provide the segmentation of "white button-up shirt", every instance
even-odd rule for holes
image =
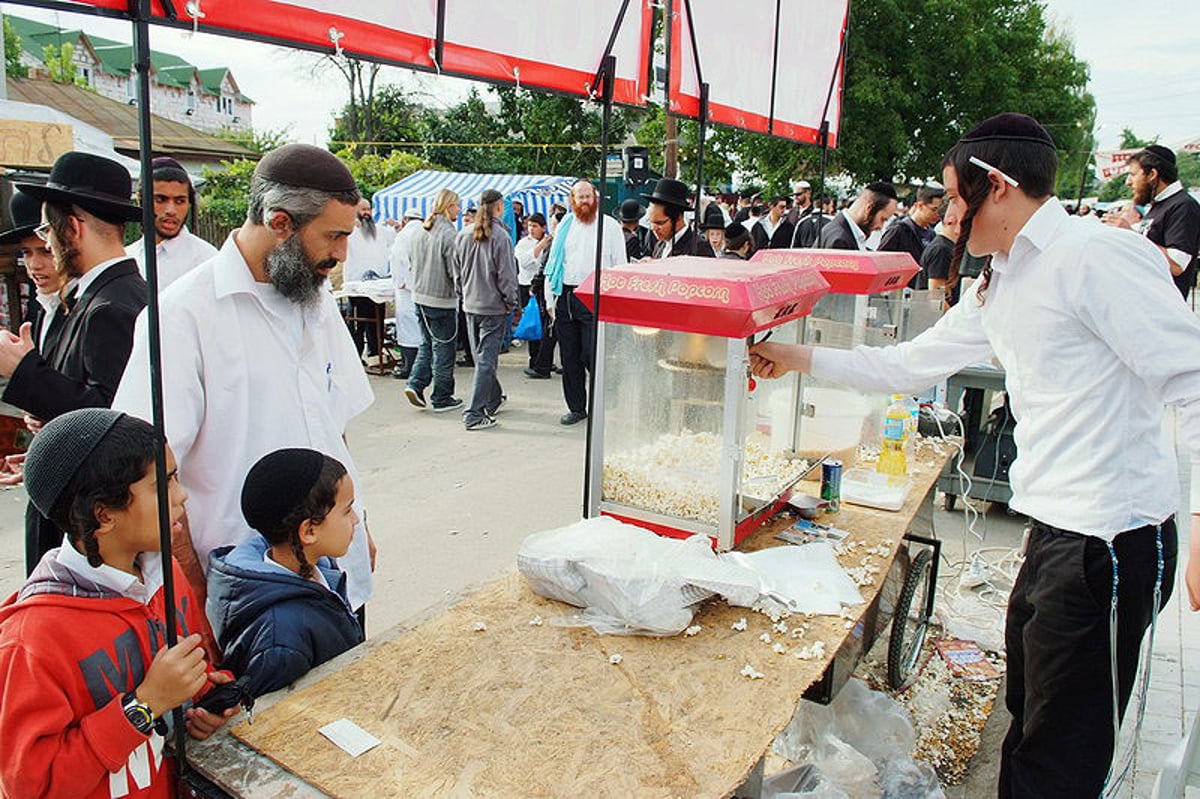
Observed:
[[[190,495],[187,508],[194,548],[205,569],[212,549],[240,543],[252,534],[241,512],[240,497],[246,473],[260,457],[283,447],[310,447],[338,459],[358,484],[358,475],[343,436],[349,421],[373,403],[373,396],[350,336],[331,295],[323,291],[317,306],[304,310],[284,298],[269,284],[256,283],[235,242],[236,230],[215,257],[186,275],[161,296],[164,406],[166,434],[178,462],[181,482]],[[149,420],[151,416],[146,313],[137,321],[133,350],[112,407]],[[361,606],[371,594],[371,576],[365,529],[360,525],[341,564],[348,576],[348,596],[353,608]],[[362,518],[361,500],[355,503]]]
[[[567,232],[564,255],[563,284],[578,287],[594,270],[597,238],[596,221],[586,225],[576,218],[571,224]],[[601,267],[606,268],[626,263],[624,234],[616,220],[612,217],[605,214],[598,214],[598,220],[603,226],[603,245]]]
[[[347,239],[347,255],[343,269],[343,280],[347,282],[363,280],[367,272],[373,272],[379,277],[390,276],[389,254],[397,234],[389,225],[381,224],[375,227],[375,237],[369,237],[365,234],[361,222],[356,224],[351,234]]]
[[[103,562],[99,567],[92,567],[86,557],[75,549],[65,538],[55,557],[54,563],[67,569],[82,578],[131,600],[147,605],[163,585],[162,558],[160,552],[143,552],[137,556],[136,561],[141,571],[141,578]]]
[[[171,284],[200,264],[216,255],[217,249],[211,244],[190,232],[184,225],[177,236],[158,243],[155,248],[157,271],[159,280],[158,287],[160,293]],[[130,244],[126,249],[127,254],[136,260],[139,271],[144,278],[146,274],[145,264],[144,239],[140,239]]]
[[[1194,509],[1200,464],[1200,320],[1187,308],[1161,262],[1161,253],[1141,236],[1069,216],[1053,199],[1040,208],[1018,233],[1008,254],[994,254],[991,282],[980,306],[977,281],[938,323],[912,341],[891,348],[857,348],[851,351],[813,350],[812,375],[868,390],[920,391],[970,365],[996,356],[1007,371],[1006,383],[1017,424],[1014,433],[1019,455],[1010,468],[1011,507],[1052,526],[1110,539],[1122,531],[1160,522],[1178,510],[1176,460],[1161,427],[1165,404],[1179,405],[1183,416],[1180,428],[1192,453]]]
[[[47,334],[62,305],[62,298],[58,291],[47,293],[39,292],[34,295],[36,300],[43,310],[43,317],[38,341],[36,342],[38,350],[45,356],[45,342]]]

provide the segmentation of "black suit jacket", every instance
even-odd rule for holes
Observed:
[[[53,352],[61,336],[62,331],[66,323],[67,309],[61,305],[50,322],[50,327],[46,334],[45,342],[38,349],[47,353]],[[41,335],[45,323],[46,311],[37,300],[33,299],[30,303],[30,312],[26,320],[32,324],[31,335],[36,346],[41,340]]]
[[[824,249],[833,249],[856,250],[860,249],[844,212],[838,212],[822,229],[816,247]]]
[[[752,236],[756,250],[765,249],[790,248],[794,233],[794,224],[786,218],[782,218],[772,235],[768,238],[766,231],[761,219],[752,228]]]
[[[146,302],[146,286],[133,259],[125,259],[109,267],[76,299],[60,331],[58,340],[44,355],[35,349],[25,356],[15,370],[3,395],[4,400],[45,421],[71,410],[86,407],[107,407],[111,405],[131,351],[134,323]]]
[[[710,244],[704,239],[699,236],[689,228],[674,244],[671,251],[671,256],[690,255],[704,257],[716,257]],[[653,258],[661,258],[667,242],[661,241],[656,241],[653,252]]]

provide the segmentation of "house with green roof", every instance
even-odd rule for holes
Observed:
[[[227,67],[200,68],[173,54],[151,51],[151,108],[155,114],[207,133],[219,133],[223,131],[251,133],[253,101],[242,93],[231,71]],[[29,68],[31,78],[48,78],[49,74],[43,59],[46,45],[72,44],[76,78],[102,96],[136,105],[136,78],[133,62],[133,50],[130,44],[89,34],[79,29],[67,29],[6,13],[5,18],[20,38],[22,63]]]

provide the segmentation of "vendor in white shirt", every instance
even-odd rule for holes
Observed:
[[[292,143],[269,153],[259,162],[251,182],[248,218],[244,225],[230,234],[217,256],[186,275],[160,296],[165,432],[178,460],[181,479],[189,494],[188,517],[190,532],[175,537],[173,550],[195,591],[204,588],[209,553],[215,548],[239,544],[252,534],[239,507],[241,487],[249,468],[268,452],[291,447],[312,448],[339,460],[357,482],[358,476],[345,439],[347,423],[373,403],[373,394],[326,281],[329,273],[346,256],[347,240],[356,224],[355,209],[360,197],[352,176],[341,161],[324,149]],[[133,350],[113,406],[147,420],[151,417],[147,327],[145,313],[138,318]],[[348,554],[338,562],[348,576],[347,595],[353,609],[359,609],[371,595],[373,546],[364,524],[358,524]],[[359,500],[355,510],[366,519]]]
[[[185,222],[195,202],[195,192],[189,175],[175,159],[163,156],[152,159],[152,170],[156,258],[159,292],[201,263],[217,254],[216,247],[187,230]],[[140,238],[126,247],[126,253],[136,261],[143,279],[146,275],[144,238]]]
[[[1132,692],[1143,634],[1173,588],[1177,546],[1174,515],[1179,506],[1175,457],[1162,431],[1164,405],[1176,405],[1193,462],[1192,511],[1200,511],[1200,322],[1179,299],[1157,249],[1144,239],[1070,217],[1052,195],[1058,163],[1054,141],[1040,124],[1025,115],[1003,114],[978,125],[949,152],[943,171],[947,202],[963,221],[955,256],[992,254],[992,264],[938,323],[913,341],[893,347],[843,351],[768,343],[750,349],[753,372],[767,378],[795,370],[869,390],[919,392],[969,365],[997,357],[1006,370],[1019,456],[1011,466],[1012,508],[1032,518],[1025,559],[1010,598],[1006,626],[1008,666],[1007,703],[1014,719],[1001,752],[1000,797],[1095,797],[1126,774],[1124,761],[1113,764],[1115,703],[1122,713]],[[1194,531],[1186,579],[1193,609],[1200,603],[1200,539]],[[1115,645],[1109,647],[1114,571],[1117,576]],[[1110,648],[1118,667],[1115,681],[1110,666]]]

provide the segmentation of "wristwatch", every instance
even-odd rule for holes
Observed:
[[[155,720],[149,705],[139,701],[134,690],[122,695],[121,703],[124,715],[137,730],[144,735],[149,735],[155,731]]]

